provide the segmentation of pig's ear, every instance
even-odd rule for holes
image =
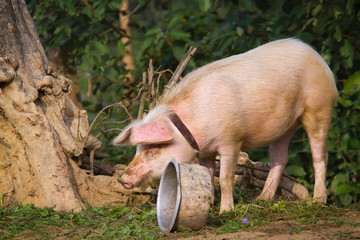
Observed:
[[[131,133],[131,129],[132,129],[134,124],[130,124],[112,141],[113,146],[114,145],[130,145],[132,144],[130,140]]]
[[[151,123],[141,124],[143,125],[138,125],[132,129],[131,138],[132,143],[135,144],[158,144],[172,142],[173,138],[169,130],[169,126],[164,122],[149,122]]]

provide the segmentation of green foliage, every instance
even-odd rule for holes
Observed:
[[[170,69],[174,70],[190,45],[195,45],[198,49],[185,72],[194,68],[227,56],[244,52],[266,42],[282,38],[291,37],[299,38],[313,46],[324,58],[334,73],[339,91],[339,99],[333,112],[333,122],[329,137],[329,155],[327,179],[330,200],[345,206],[359,201],[360,175],[360,131],[358,126],[360,121],[360,61],[359,57],[360,3],[354,0],[298,1],[292,0],[262,1],[258,0],[192,1],[188,0],[130,1],[130,10],[134,10],[130,15],[131,39],[125,44],[121,42],[124,32],[119,28],[118,9],[122,6],[117,0],[105,1],[92,0],[79,2],[70,0],[58,1],[31,0],[28,5],[43,43],[47,49],[60,46],[72,52],[70,60],[75,65],[80,81],[84,108],[89,111],[90,121],[103,106],[125,99],[124,90],[135,90],[142,79],[141,75],[147,68],[149,60],[153,59],[155,68]],[[311,189],[314,180],[309,143],[302,128],[297,133],[290,147],[290,161],[287,170],[303,184]],[[108,161],[127,163],[131,158],[134,148],[113,148],[109,143],[116,133],[110,132],[102,135],[101,139],[104,143],[103,151],[109,153]],[[122,60],[127,43],[133,47],[133,55],[136,68],[134,73],[138,82],[128,85],[126,77],[127,71]],[[267,150],[263,149],[250,150],[250,159],[263,161],[268,159]],[[114,109],[108,120],[123,120],[126,116],[124,110]],[[89,80],[92,84],[90,97],[85,95],[89,86]],[[105,128],[96,128],[94,134],[101,132]],[[136,112],[136,103],[132,111]]]

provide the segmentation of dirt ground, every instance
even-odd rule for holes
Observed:
[[[350,212],[339,214],[334,221],[334,219],[323,220],[314,223],[298,224],[293,221],[284,221],[282,220],[265,225],[261,227],[248,229],[244,231],[226,234],[216,234],[216,229],[207,228],[207,227],[199,231],[197,236],[191,236],[178,233],[172,233],[163,238],[167,240],[174,239],[199,240],[233,240],[237,239],[246,240],[288,240],[303,240],[322,239],[326,240],[331,239],[331,240],[340,239],[360,239],[360,211],[356,212]]]

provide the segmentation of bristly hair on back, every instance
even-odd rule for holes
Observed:
[[[149,122],[154,120],[159,119],[166,117],[168,117],[173,111],[171,107],[165,104],[159,104],[146,115],[143,120],[145,121],[143,122]]]
[[[222,72],[224,67],[235,61],[242,61],[242,59],[227,58],[225,59],[219,60],[208,64],[198,68],[187,74],[179,83],[172,87],[172,89],[160,97],[159,102],[165,104],[175,104],[175,105],[181,101],[183,101],[189,97],[194,90],[198,88],[196,84],[199,84],[201,79],[207,76],[209,76],[213,73]]]

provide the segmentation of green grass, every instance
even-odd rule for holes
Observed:
[[[335,209],[333,206],[326,206],[310,202],[286,202],[284,201],[276,202],[257,201],[257,202],[248,204],[242,203],[235,204],[235,210],[219,217],[216,210],[210,213],[209,225],[211,225],[214,220],[214,227],[218,226],[218,233],[227,233],[236,232],[247,228],[258,227],[274,222],[294,220],[296,224],[313,223],[318,219],[326,218],[332,215]]]
[[[31,236],[30,232],[36,232],[40,234],[34,237],[38,239],[48,239],[67,236],[74,239],[112,239],[116,238],[137,239],[158,239],[162,234],[157,226],[156,215],[156,208],[147,206],[135,207],[121,207],[107,208],[89,207],[81,212],[77,213],[57,212],[50,208],[37,208],[32,205],[25,205],[8,209],[0,209],[0,239],[6,239],[25,234]]]
[[[51,239],[58,238],[81,239],[160,239],[166,236],[158,228],[156,217],[156,208],[153,204],[149,203],[143,206],[133,207],[88,207],[79,213],[57,212],[50,208],[37,208],[32,205],[16,206],[9,209],[0,209],[0,239],[18,238],[23,239]],[[255,227],[266,229],[267,224],[279,222],[286,222],[287,230],[295,233],[299,233],[320,221],[326,221],[326,224],[348,225],[355,228],[360,226],[337,218],[339,213],[343,214],[350,210],[337,208],[331,205],[325,206],[311,202],[288,202],[284,201],[276,202],[259,201],[251,203],[240,201],[235,206],[234,211],[225,213],[219,217],[219,206],[211,208],[207,225],[204,229],[194,233],[182,227],[174,234],[179,234],[183,237],[201,235],[205,232],[219,234],[250,230]],[[350,233],[343,232],[341,237]],[[360,210],[355,208],[355,212]]]

